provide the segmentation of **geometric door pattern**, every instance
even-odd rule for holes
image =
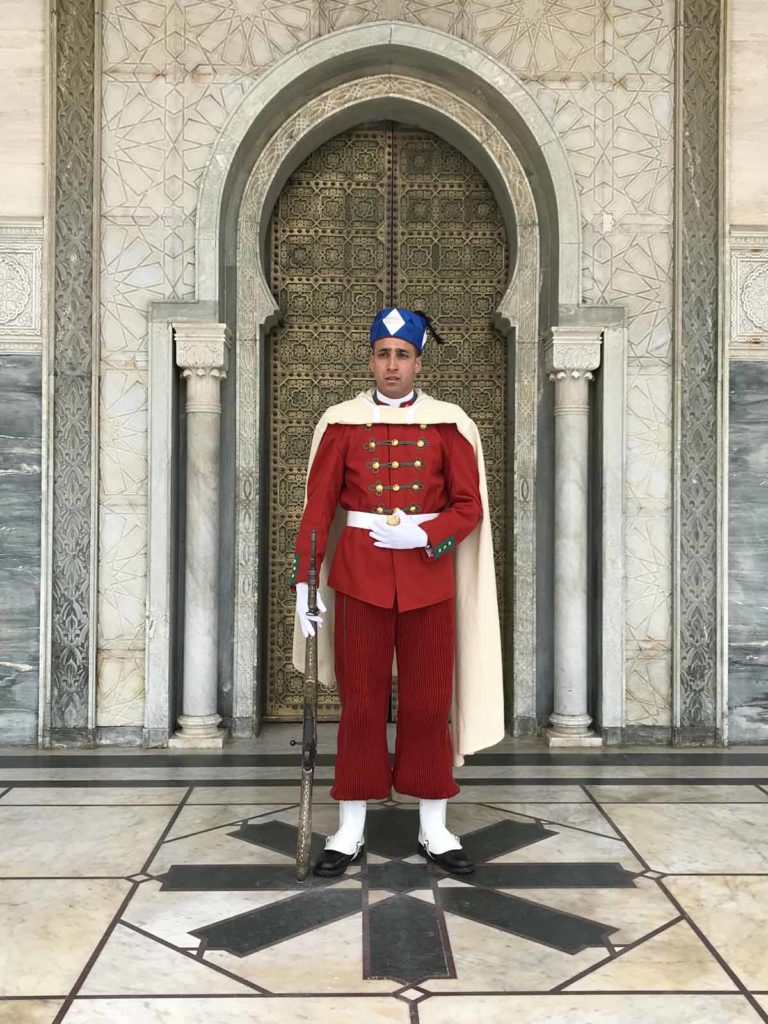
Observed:
[[[303,678],[291,665],[294,597],[289,587],[293,546],[302,511],[307,460],[313,428],[323,410],[370,385],[367,336],[372,315],[388,304],[425,310],[434,318],[445,345],[428,344],[419,387],[440,398],[460,404],[477,422],[483,441],[490,498],[501,617],[503,625],[503,543],[506,522],[507,346],[492,324],[492,316],[504,293],[509,275],[506,232],[496,201],[485,179],[465,157],[437,136],[388,121],[339,134],[313,152],[291,176],[275,205],[270,230],[270,282],[284,319],[271,333],[267,345],[269,483],[266,720],[300,718]],[[321,718],[338,718],[337,695],[324,689],[319,692]]]

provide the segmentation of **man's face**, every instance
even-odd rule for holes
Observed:
[[[377,388],[386,397],[395,399],[404,397],[413,390],[414,378],[421,371],[422,361],[413,345],[401,339],[386,337],[375,340],[372,350],[369,366],[374,376]]]

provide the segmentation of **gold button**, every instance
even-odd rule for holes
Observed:
[[[380,466],[381,465],[379,460],[374,460],[371,465],[373,470],[379,470]]]
[[[424,439],[419,438],[416,443],[417,447],[422,448],[426,445]]]
[[[422,430],[426,430],[427,428],[427,424],[422,423],[421,425],[420,423],[420,429]]]
[[[420,489],[420,485],[419,483],[415,483],[411,485],[413,490],[417,491]]]
[[[376,512],[380,514],[383,513],[384,509],[383,506],[377,506],[376,511]]]
[[[397,439],[393,439],[392,441],[391,439],[391,444],[393,447],[397,447],[399,444],[399,440]]]
[[[371,439],[368,443],[368,447],[371,451],[375,450],[376,444],[375,440]]]
[[[375,487],[376,494],[377,493],[382,493],[384,488],[382,484],[381,483],[377,483]]]
[[[414,467],[417,469],[421,469],[423,466],[423,464],[421,460],[416,460],[414,463]]]
[[[409,509],[410,512],[412,513],[416,512],[417,508],[417,506],[415,505],[411,505]]]
[[[366,423],[365,425],[366,429],[371,429],[372,425],[372,423]]]
[[[398,469],[400,465],[398,461],[393,461],[391,464],[391,468],[394,469]]]
[[[398,491],[400,490],[400,486],[399,484],[396,484],[392,485],[392,490],[394,491]]]

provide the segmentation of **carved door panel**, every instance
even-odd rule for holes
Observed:
[[[288,585],[295,536],[301,516],[307,460],[313,427],[324,409],[369,386],[367,337],[371,318],[379,308],[395,304],[429,311],[447,344],[428,344],[419,387],[441,398],[461,404],[478,423],[484,445],[501,602],[505,512],[507,359],[504,341],[492,326],[492,317],[505,289],[508,274],[506,234],[494,197],[483,177],[461,154],[436,136],[396,125],[356,129],[337,136],[313,152],[288,181],[276,205],[271,226],[271,284],[285,318],[271,334],[267,348],[269,428],[268,510],[269,564],[266,624],[266,719],[300,718],[303,678],[291,666],[294,596]],[[320,690],[320,714],[326,719],[338,718],[337,694]]]

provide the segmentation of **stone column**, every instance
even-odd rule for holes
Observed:
[[[225,324],[206,322],[174,323],[176,362],[186,383],[186,489],[183,711],[179,718],[177,732],[168,740],[171,747],[204,748],[221,748],[225,738],[217,711],[218,574],[220,451],[220,383],[226,376],[230,335]]]
[[[554,327],[545,347],[545,364],[549,379],[555,382],[555,506],[554,541],[554,709],[547,735],[550,746],[599,746],[603,740],[589,728],[592,720],[587,708],[587,652],[588,630],[587,607],[588,555],[589,384],[600,361],[602,329],[590,325]]]

